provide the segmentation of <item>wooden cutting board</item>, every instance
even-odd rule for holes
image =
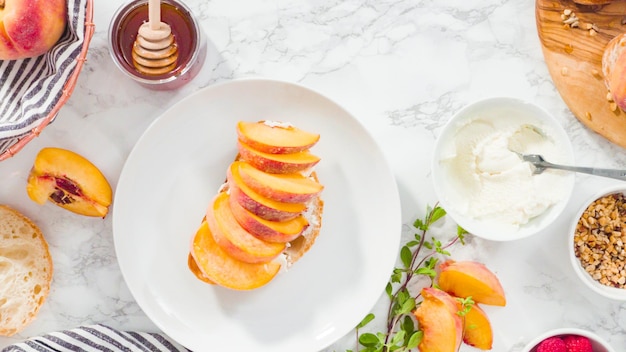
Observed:
[[[605,46],[615,36],[626,31],[626,0],[615,0],[605,5],[579,5],[570,0],[536,0],[535,7],[537,29],[546,63],[554,83],[564,101],[576,117],[585,125],[619,146],[626,148],[626,113],[618,108],[613,112],[607,97],[607,90],[602,73],[601,61]],[[562,16],[566,10],[570,10],[578,19],[578,28],[565,23]],[[593,25],[593,30],[586,28]]]

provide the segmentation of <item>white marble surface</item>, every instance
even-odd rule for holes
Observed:
[[[93,323],[104,323],[122,329],[156,330],[155,326],[142,312],[127,289],[116,262],[110,216],[102,220],[81,217],[49,204],[40,207],[29,200],[23,187],[35,154],[44,146],[57,146],[77,151],[100,166],[114,188],[126,157],[145,128],[170,106],[200,88],[240,77],[265,77],[296,82],[314,88],[338,102],[355,115],[379,143],[394,172],[401,195],[402,218],[406,228],[437,200],[431,184],[429,165],[434,141],[443,124],[456,110],[476,99],[498,95],[512,96],[534,101],[555,115],[571,137],[579,164],[626,168],[626,152],[582,126],[567,109],[551,81],[542,54],[535,26],[534,1],[472,0],[388,0],[366,1],[312,0],[237,1],[225,0],[186,0],[201,21],[208,38],[209,52],[204,68],[196,79],[178,91],[157,93],[141,88],[119,73],[110,58],[106,44],[108,23],[121,0],[95,1],[95,31],[87,61],[74,93],[56,121],[16,156],[0,164],[0,200],[23,211],[41,226],[49,241],[56,269],[51,294],[34,322],[22,333],[11,338],[0,338],[0,347],[33,335]],[[565,240],[570,221],[582,201],[596,188],[616,181],[578,175],[575,193],[561,219],[538,236],[510,243],[487,242],[470,237],[468,245],[453,247],[453,258],[482,260],[499,275],[509,299],[505,308],[487,308],[495,331],[494,351],[518,351],[533,337],[549,329],[571,326],[592,330],[610,342],[617,351],[626,349],[626,305],[601,298],[578,282],[568,262]],[[353,332],[326,349],[332,352],[355,348]],[[372,309],[382,317],[384,298]],[[461,351],[475,350],[464,346]]]

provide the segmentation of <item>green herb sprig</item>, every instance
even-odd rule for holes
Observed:
[[[366,352],[407,352],[417,347],[423,338],[423,333],[416,324],[416,320],[412,313],[419,304],[420,292],[413,294],[409,289],[409,284],[418,278],[428,278],[429,286],[433,287],[436,274],[436,266],[439,260],[436,255],[449,256],[448,248],[459,242],[464,243],[465,230],[458,226],[456,237],[444,244],[432,236],[430,241],[426,240],[428,231],[431,225],[443,218],[446,214],[445,210],[438,206],[427,209],[427,214],[424,219],[418,219],[412,224],[417,231],[413,238],[401,247],[400,254],[401,266],[394,268],[385,290],[390,302],[387,312],[386,328],[385,332],[359,334],[359,330],[375,319],[375,315],[371,312],[356,326],[357,351]],[[463,308],[458,314],[464,316],[474,303],[470,299],[460,303]],[[429,251],[423,255],[425,249]],[[359,347],[363,347],[362,351]]]

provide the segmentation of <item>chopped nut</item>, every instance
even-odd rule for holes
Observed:
[[[570,17],[566,19],[562,22],[565,24],[571,24],[577,21],[579,19],[575,17]],[[591,28],[586,28],[589,29]]]
[[[625,245],[626,235],[624,230],[626,226],[626,196],[621,193],[615,193],[598,199],[588,206],[579,219],[574,236],[574,251],[584,270],[594,279],[603,285],[626,289],[626,250]]]
[[[590,29],[589,32],[590,36],[593,36],[597,35],[597,31],[593,29]]]
[[[563,23],[566,27],[568,26],[573,28],[579,26],[579,20],[575,14],[571,11],[571,10],[567,9],[561,14],[561,18]]]
[[[562,67],[561,72],[561,73],[563,76],[567,76],[569,72],[567,67]]]
[[[617,104],[614,102],[612,102],[608,105],[610,106],[610,110],[613,112],[617,111]]]
[[[587,119],[591,121],[592,120],[592,116],[590,112],[586,112],[585,115]]]

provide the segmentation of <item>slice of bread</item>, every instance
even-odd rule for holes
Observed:
[[[275,260],[279,261],[283,261],[287,266],[283,269],[287,269],[296,262],[307,252],[308,252],[315,242],[319,234],[321,228],[324,205],[322,198],[318,195],[306,203],[306,208],[302,215],[307,219],[309,225],[300,236],[287,244],[287,246],[280,257]],[[228,192],[229,188],[227,181],[220,187],[219,192]],[[319,181],[317,173],[313,171],[309,177],[313,178],[315,181]],[[236,160],[240,160],[238,157]]]
[[[321,228],[324,203],[319,195],[307,203],[307,208],[302,215],[308,220],[309,225],[298,238],[290,242],[288,246],[283,253],[288,267],[289,267],[299,260],[306,252],[308,252],[315,242],[319,234]],[[319,181],[315,172],[310,175],[315,181]]]
[[[53,271],[53,265],[47,243],[40,229],[29,219],[18,211],[6,205],[0,205],[0,335],[10,336],[22,330],[35,318],[39,310],[49,294]]]
[[[273,261],[280,264],[282,273],[288,271],[290,267],[304,256],[312,247],[319,235],[322,224],[322,216],[324,208],[324,203],[320,195],[318,195],[306,203],[306,208],[302,214],[308,220],[308,226],[297,238],[288,243],[284,251],[276,258]],[[190,252],[187,262],[189,270],[200,280],[209,284],[215,284],[209,277],[205,275],[192,254]],[[229,186],[227,181],[219,187],[218,192],[229,192]],[[318,181],[316,172],[312,172],[309,176]]]

